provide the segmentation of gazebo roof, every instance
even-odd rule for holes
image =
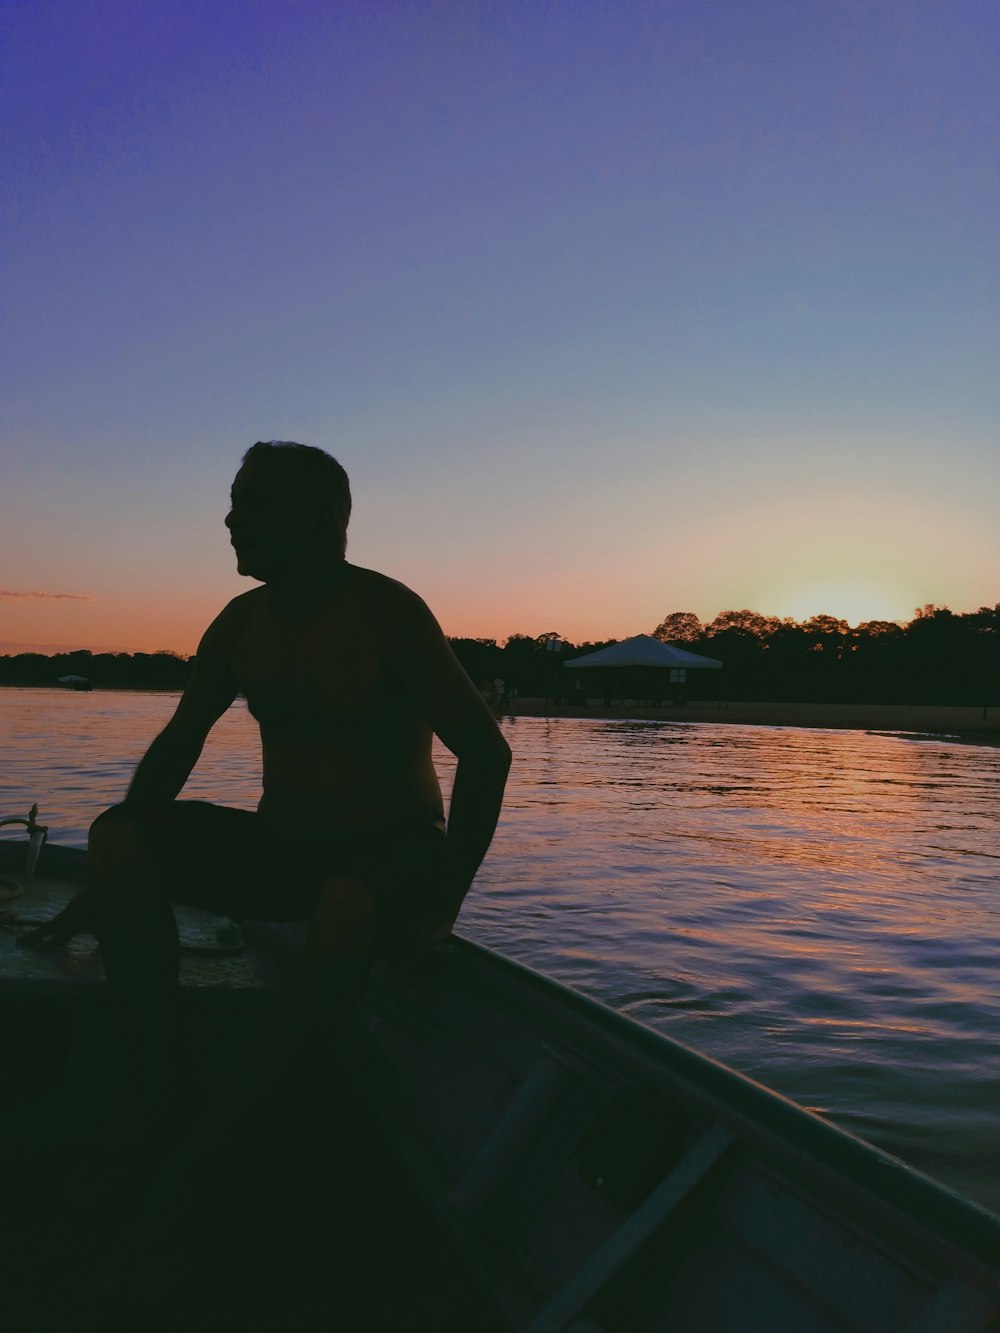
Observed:
[[[574,668],[643,666],[648,667],[696,669],[700,668],[719,669],[724,664],[719,660],[696,654],[659,640],[652,636],[641,634],[588,654],[568,660],[563,665]]]

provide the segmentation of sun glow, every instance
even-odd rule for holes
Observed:
[[[858,576],[818,578],[785,583],[774,588],[767,597],[768,613],[803,621],[820,614],[831,615],[846,621],[852,626],[873,620],[908,622],[911,618],[920,595],[900,585]]]

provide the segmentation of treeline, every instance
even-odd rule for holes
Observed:
[[[818,615],[801,622],[743,610],[725,611],[706,624],[691,612],[670,612],[650,633],[661,640],[723,662],[723,670],[690,670],[684,690],[664,685],[661,693],[694,699],[726,699],[737,701],[948,704],[981,706],[1000,704],[1000,604],[967,613],[955,613],[945,607],[924,605],[907,624],[874,619],[854,627],[832,616]],[[575,673],[563,668],[564,661],[614,642],[571,644],[554,632],[534,638],[514,634],[502,647],[493,640],[452,639],[452,646],[474,681],[500,676],[524,695],[559,697],[572,690]],[[587,670],[579,675],[590,698],[634,693],[636,679]]]
[[[670,613],[653,632],[656,636],[724,661],[723,673],[692,673],[702,697],[711,697],[711,685],[704,676],[721,674],[724,696],[734,700],[981,705],[1000,703],[1000,605],[958,614],[945,607],[926,604],[906,624],[872,619],[852,628],[846,621],[823,614],[798,622],[744,610],[723,612],[706,626],[689,613]]]
[[[86,649],[51,655],[28,653],[0,657],[0,682],[21,685],[53,685],[62,676],[81,676],[99,687],[183,689],[191,674],[192,660],[168,651],[149,653],[92,653]]]
[[[1000,604],[963,614],[932,604],[919,608],[909,623],[872,620],[854,627],[832,616],[818,615],[800,623],[747,610],[725,611],[706,624],[691,612],[670,612],[650,633],[664,641],[724,662],[723,671],[689,671],[685,689],[686,697],[742,701],[1000,705]],[[575,673],[564,668],[566,660],[617,641],[571,643],[554,631],[538,636],[513,634],[502,643],[488,638],[451,638],[451,646],[475,684],[500,678],[524,697],[564,697],[572,688]],[[0,657],[0,682],[27,685],[52,685],[59,676],[80,675],[99,687],[182,689],[190,676],[191,660],[169,652],[96,654],[84,650],[57,655],[25,654]],[[603,673],[580,673],[590,697],[622,692]]]

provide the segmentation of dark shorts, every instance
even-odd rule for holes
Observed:
[[[160,805],[127,804],[111,808],[100,819],[126,818],[139,824],[163,874],[170,900],[241,919],[279,921],[306,920],[314,913],[323,882],[336,875],[359,879],[373,896],[380,926],[404,924],[405,920],[445,910],[444,875],[445,832],[427,820],[397,824],[353,838],[331,838],[247,811],[198,801],[177,801]]]

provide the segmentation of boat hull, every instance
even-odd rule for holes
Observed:
[[[361,1004],[364,1044],[350,1073],[367,1125],[378,1129],[377,1161],[389,1162],[401,1197],[420,1199],[432,1234],[443,1237],[473,1295],[474,1329],[501,1328],[528,1333],[656,1333],[685,1328],[710,1333],[765,1329],[770,1333],[994,1332],[1000,1328],[1000,1219],[780,1096],[712,1060],[490,951],[454,937],[420,968],[375,968]],[[217,1034],[263,1011],[279,983],[294,942],[280,932],[248,932],[241,949],[220,950],[210,921],[188,922],[183,996],[191,1011],[213,1016]],[[104,993],[92,940],[28,963],[14,958],[3,930],[0,993],[8,1005],[62,1008],[78,1017]],[[81,858],[44,849],[39,894],[69,893]]]

